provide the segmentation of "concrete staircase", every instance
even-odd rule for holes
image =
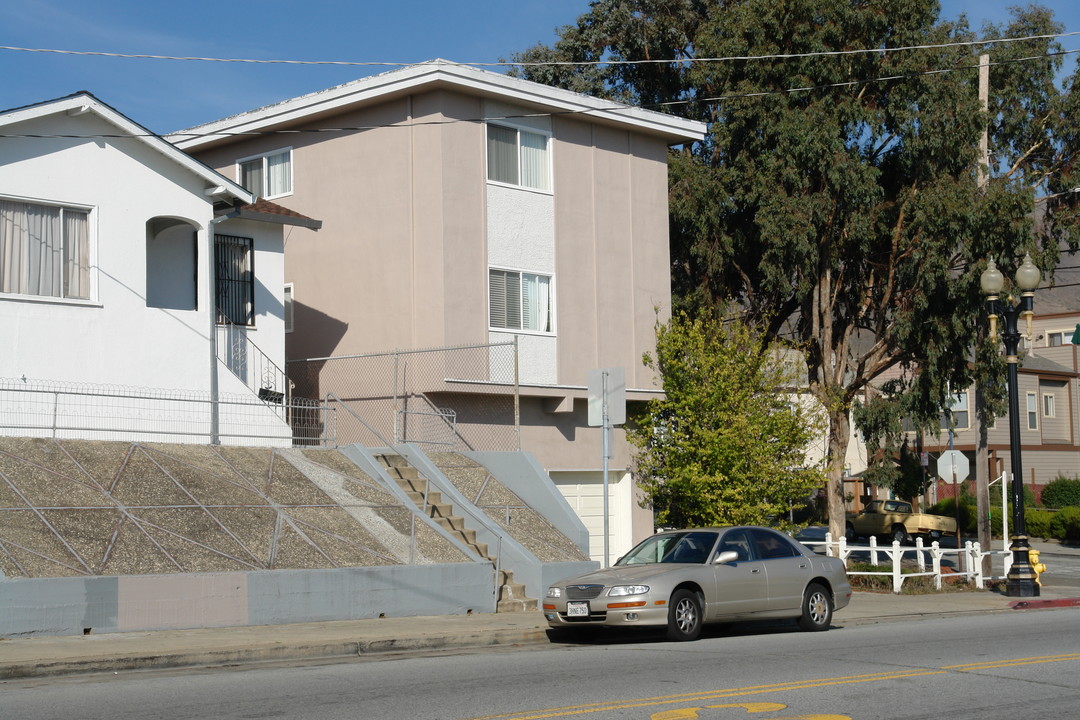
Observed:
[[[475,530],[468,528],[463,517],[455,515],[453,505],[444,501],[440,492],[429,488],[428,480],[424,477],[400,455],[380,455],[376,457],[386,468],[387,473],[419,508],[449,533],[476,553],[496,566],[495,558],[489,554],[487,544],[477,541]],[[499,570],[499,585],[496,612],[524,612],[537,610],[537,599],[527,598],[524,584],[514,582],[512,571]]]

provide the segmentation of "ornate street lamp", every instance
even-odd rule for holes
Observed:
[[[1015,285],[1022,293],[1018,302],[1009,299],[1002,300],[1000,295],[1004,287],[1004,278],[991,258],[980,279],[981,288],[987,299],[992,339],[996,337],[996,321],[999,316],[1005,321],[1002,337],[1005,347],[1008,375],[1010,450],[1012,479],[1011,490],[1013,505],[1013,532],[1011,539],[1012,564],[1006,580],[1006,595],[1014,597],[1035,597],[1040,595],[1040,589],[1029,559],[1029,546],[1024,516],[1018,388],[1018,348],[1021,335],[1018,329],[1018,319],[1023,316],[1027,322],[1027,336],[1031,338],[1034,290],[1041,280],[1041,273],[1031,260],[1029,254],[1025,254],[1024,262],[1016,272]]]

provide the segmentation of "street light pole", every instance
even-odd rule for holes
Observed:
[[[999,316],[1005,321],[1002,336],[1005,348],[1008,371],[1007,382],[1009,401],[1010,456],[1012,473],[1011,491],[1013,502],[1013,530],[1011,549],[1013,560],[1006,581],[1006,595],[1013,597],[1035,597],[1040,595],[1040,589],[1029,559],[1030,547],[1025,525],[1018,390],[1018,353],[1021,334],[1018,327],[1020,317],[1026,318],[1030,338],[1034,291],[1041,279],[1041,274],[1026,253],[1023,263],[1016,273],[1016,286],[1023,292],[1018,302],[1001,299],[1000,294],[1004,287],[1004,278],[991,258],[980,279],[981,288],[987,299],[992,339],[996,336],[996,321]]]

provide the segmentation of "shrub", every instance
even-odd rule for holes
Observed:
[[[1042,492],[1042,502],[1045,507],[1058,509],[1070,506],[1080,506],[1080,478],[1067,478],[1063,476],[1059,476],[1045,486]]]
[[[1025,508],[1034,508],[1038,506],[1034,492],[1028,485],[1023,485],[1022,488]],[[1001,501],[1001,485],[991,486],[989,494],[991,507],[1000,507]],[[1011,488],[1009,488],[1009,504],[1011,513]]]
[[[977,508],[975,499],[962,495],[960,499],[959,518],[958,524],[962,534],[970,535],[977,533]],[[955,498],[945,498],[933,505],[927,512],[931,514],[939,515],[951,518],[957,518]]]
[[[857,591],[876,592],[892,592],[892,579],[891,575],[849,575],[848,579],[852,587]],[[901,586],[901,594],[910,595],[920,595],[940,592],[934,587],[934,578],[929,576],[919,576],[905,579]],[[847,568],[849,572],[880,572],[891,573],[892,565],[871,565],[870,563],[850,561]],[[957,576],[956,580],[944,583],[941,592],[951,592],[976,589],[974,585],[960,580],[961,576]],[[914,573],[916,568],[900,568],[903,575]]]
[[[1055,538],[1062,540],[1071,540],[1080,539],[1080,507],[1076,506],[1068,506],[1053,514],[1050,524],[1050,530]]]
[[[1025,508],[1025,523],[1028,536],[1046,539],[1054,537],[1051,526],[1056,513],[1045,510],[1037,509],[1029,509]]]

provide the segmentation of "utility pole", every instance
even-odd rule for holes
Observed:
[[[975,386],[975,410],[972,414],[976,441],[975,466],[975,489],[977,509],[977,539],[984,553],[991,549],[991,532],[989,492],[989,465],[988,430],[984,418],[986,407],[986,399],[981,383]],[[980,156],[977,171],[979,189],[985,191],[989,181],[989,147],[988,134],[989,116],[989,55],[983,53],[980,57],[978,94],[980,105],[986,118],[980,140]],[[987,575],[991,573],[990,556],[985,556],[982,561],[982,572]],[[980,323],[977,342],[985,342],[985,333]]]

